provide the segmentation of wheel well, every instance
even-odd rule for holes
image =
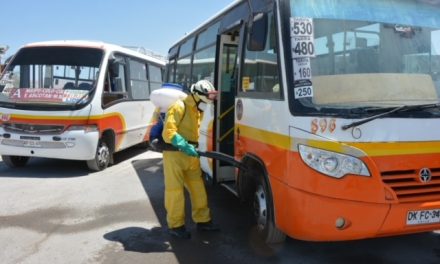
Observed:
[[[113,130],[105,130],[101,135],[101,140],[105,142],[111,153],[114,153],[115,151],[115,134]]]
[[[243,176],[246,174],[251,177],[254,185],[252,194],[256,194],[258,183],[265,189],[266,196],[267,214],[267,221],[264,228],[259,231],[266,242],[271,244],[274,243],[280,243],[285,240],[285,235],[282,231],[278,229],[276,225],[275,208],[272,191],[269,178],[269,174],[264,163],[258,156],[252,155],[246,155],[242,161],[249,169],[241,175],[240,171],[238,177]],[[239,178],[236,182],[240,182]]]
[[[238,175],[239,179],[241,176],[249,179],[245,181],[236,181],[239,183],[244,183],[250,186],[238,186],[238,189],[243,188],[244,191],[243,196],[244,200],[248,200],[246,199],[249,198],[249,193],[246,192],[252,191],[252,195],[255,190],[257,181],[263,180],[268,188],[271,201],[272,201],[272,192],[269,181],[268,177],[268,173],[263,161],[257,156],[252,154],[246,154],[242,161],[248,169],[245,171],[240,170]],[[249,190],[250,187],[253,190]]]

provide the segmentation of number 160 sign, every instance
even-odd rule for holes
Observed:
[[[291,32],[292,54],[293,59],[298,58],[315,57],[314,36],[313,20],[310,18],[292,17],[290,21],[291,25]]]

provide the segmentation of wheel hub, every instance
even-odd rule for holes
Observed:
[[[105,146],[101,146],[99,150],[98,149],[97,159],[98,157],[98,162],[100,166],[104,165],[108,162],[110,153],[109,154],[109,149]]]
[[[263,185],[258,185],[254,198],[254,214],[256,219],[257,225],[260,230],[262,230],[266,227],[267,221],[267,206],[266,195],[262,186]]]

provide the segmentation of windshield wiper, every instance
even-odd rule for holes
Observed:
[[[91,88],[93,89],[91,89],[80,98],[74,105],[75,107],[77,106],[88,96],[96,89],[96,85],[95,85]]]
[[[341,126],[342,130],[346,130],[350,128],[358,126],[366,123],[379,118],[385,116],[398,112],[412,110],[419,110],[423,109],[436,108],[440,107],[440,104],[423,104],[419,105],[404,105],[397,107],[393,108],[390,110],[364,119],[350,123],[350,124],[345,125]]]

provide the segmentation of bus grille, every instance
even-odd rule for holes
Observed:
[[[392,171],[382,172],[381,176],[384,183],[387,185],[395,192],[399,202],[405,203],[412,202],[422,202],[429,201],[440,200],[440,168],[430,168],[432,176],[430,181],[424,184],[420,179],[419,170]]]
[[[64,126],[60,125],[40,125],[34,124],[12,123],[4,123],[3,126],[6,132],[11,132],[27,134],[61,134],[64,130]]]

